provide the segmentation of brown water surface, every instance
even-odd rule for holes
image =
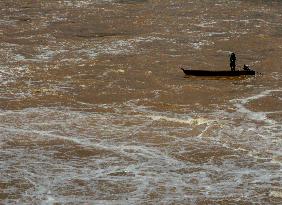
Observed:
[[[179,0],[175,1],[165,0],[54,0],[42,1],[20,0],[1,0],[0,5],[0,190],[0,204],[280,204],[282,199],[281,173],[282,153],[281,147],[282,125],[282,88],[281,74],[282,52],[282,1]],[[238,69],[246,63],[261,74],[251,77],[186,77],[179,67],[213,70],[227,70],[230,52],[237,53]]]

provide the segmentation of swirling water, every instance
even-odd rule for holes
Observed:
[[[223,0],[185,1],[153,1],[149,0],[115,1],[92,0],[10,1],[0,1],[0,58],[0,200],[1,204],[280,204],[282,199],[281,176],[282,91],[281,87],[282,37],[282,3],[278,1],[227,1]],[[260,73],[255,77],[211,78],[185,77],[179,67],[189,67],[195,69],[223,70],[228,69],[228,54],[233,51],[237,54],[238,67],[248,63]]]

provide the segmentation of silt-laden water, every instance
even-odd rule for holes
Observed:
[[[281,67],[282,59],[282,2],[276,1],[179,0],[175,1],[163,0],[106,0],[56,0],[42,1],[20,0],[2,0],[0,4],[0,196],[0,204],[280,204],[282,199],[281,173],[282,99]],[[203,78],[199,77],[185,77],[180,67],[195,69],[218,70],[229,69],[229,55],[233,51],[237,56],[237,68],[247,64],[260,73],[254,77]]]

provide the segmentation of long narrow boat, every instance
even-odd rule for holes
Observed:
[[[217,71],[199,70],[195,70],[185,69],[181,68],[186,75],[197,76],[234,76],[251,75],[255,75],[255,71],[251,70],[246,70],[228,71]]]

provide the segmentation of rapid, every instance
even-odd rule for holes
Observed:
[[[1,0],[0,6],[0,204],[202,204],[280,204],[282,199],[281,165],[282,161],[282,85],[281,77],[282,49],[282,1],[228,0],[62,0],[35,1],[27,0]],[[229,70],[229,55],[232,51],[236,53],[239,69],[246,63],[260,73],[254,77],[186,77],[180,68],[219,70]]]

